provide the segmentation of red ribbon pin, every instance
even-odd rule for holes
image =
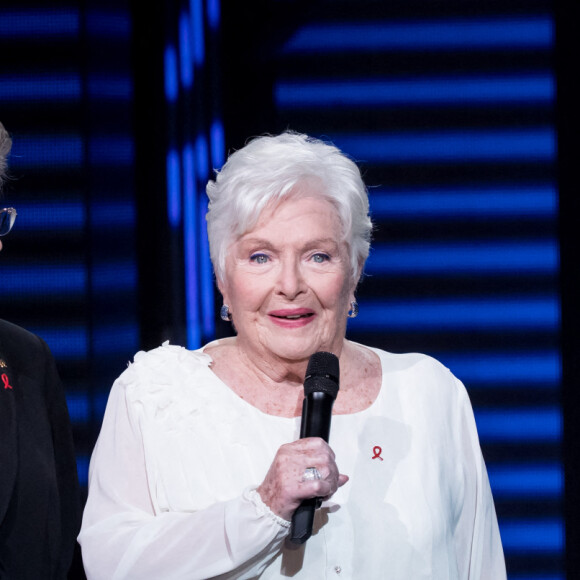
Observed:
[[[9,384],[9,379],[7,375],[5,373],[1,375],[1,379],[2,379],[4,385],[4,389],[10,389],[14,388]]]
[[[377,458],[383,461],[383,458],[381,457],[382,449],[380,446],[375,446],[374,448],[373,446],[373,451],[374,455],[373,455],[372,459],[377,459]]]

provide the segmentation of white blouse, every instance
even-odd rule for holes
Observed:
[[[378,397],[368,409],[354,414],[333,416],[330,440],[340,472],[349,475],[350,481],[316,512],[313,535],[302,547],[286,541],[290,525],[265,507],[255,489],[262,482],[279,446],[298,438],[300,419],[269,416],[240,398],[210,370],[211,359],[203,350],[193,351],[166,344],[148,353],[142,352],[113,385],[98,442],[91,458],[88,499],[79,538],[88,579],[197,579],[220,578],[373,579],[500,580],[507,578],[494,506],[469,399],[463,386],[448,370],[432,358],[418,354],[395,355],[373,348],[382,364],[382,386]]]

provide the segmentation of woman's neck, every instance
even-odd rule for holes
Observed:
[[[303,386],[308,360],[288,361],[247,351],[239,345],[236,337],[221,340],[215,345],[210,345],[205,351],[213,358],[212,370],[223,382],[244,400],[267,414],[284,417],[300,416],[304,395]],[[345,341],[339,357],[341,372],[341,383],[334,411],[338,414],[345,414],[359,411],[371,405],[380,390],[380,363],[377,356],[366,348]]]

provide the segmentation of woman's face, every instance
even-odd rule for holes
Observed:
[[[350,301],[354,299],[354,283],[352,279],[347,243],[341,240],[341,224],[336,210],[330,202],[321,198],[309,197],[302,196],[284,201],[273,210],[266,208],[253,229],[242,236],[229,248],[226,264],[225,280],[219,284],[225,303],[229,305],[237,332],[240,346],[256,355],[291,361],[305,360],[319,350],[339,353],[345,335],[347,314]]]

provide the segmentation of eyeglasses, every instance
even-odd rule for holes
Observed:
[[[15,221],[17,214],[16,210],[13,208],[5,208],[0,211],[0,236],[4,236],[10,232]]]

